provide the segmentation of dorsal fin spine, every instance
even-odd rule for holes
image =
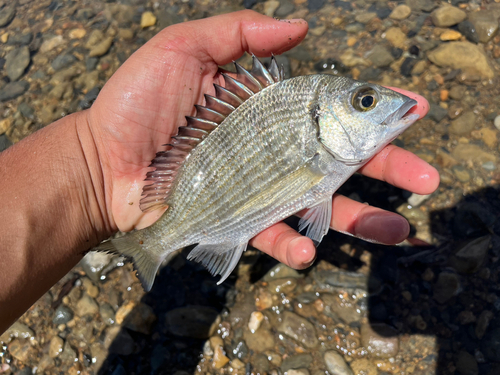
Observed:
[[[186,116],[187,126],[179,126],[177,135],[171,137],[170,143],[165,145],[168,149],[157,153],[150,166],[156,170],[147,172],[145,181],[152,181],[152,184],[144,186],[139,208],[144,211],[167,207],[167,201],[180,169],[189,156],[193,149],[246,100],[260,91],[264,88],[282,80],[284,76],[283,67],[279,67],[273,55],[271,60],[270,67],[266,68],[253,54],[253,63],[250,72],[235,62],[236,72],[236,79],[222,71],[218,72],[224,77],[225,87],[214,84],[215,96],[204,94],[206,105],[195,105],[196,111],[196,116]],[[209,261],[217,273],[223,262],[215,257]]]

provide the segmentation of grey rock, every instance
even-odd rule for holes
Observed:
[[[75,15],[75,18],[78,20],[82,21],[86,21],[90,19],[95,16],[95,12],[90,8],[84,8],[82,9],[78,9]]]
[[[348,1],[336,0],[335,0],[334,5],[335,3],[335,6],[347,11],[352,11],[353,9],[352,3]]]
[[[455,296],[460,293],[462,289],[460,281],[458,277],[455,273],[443,271],[439,275],[436,284],[434,285],[434,289],[433,298],[439,303],[443,304],[445,303]]]
[[[4,151],[6,149],[12,145],[12,143],[9,139],[5,134],[1,135],[0,136],[0,152]]]
[[[283,18],[290,14],[295,10],[295,6],[292,2],[288,1],[284,0],[286,1],[280,1],[280,5],[275,12],[275,16]]]
[[[298,354],[290,356],[284,359],[280,367],[283,372],[287,371],[291,369],[309,368],[313,361],[313,358],[311,354],[305,353],[301,353],[303,354]]]
[[[105,272],[112,263],[114,257],[113,255],[101,252],[88,252],[85,256],[79,263],[82,267],[88,277],[94,282],[98,282],[105,273]]]
[[[367,290],[368,283],[368,279],[366,275],[360,273],[340,270],[336,271],[321,270],[314,272],[314,278],[315,280],[321,288],[325,288],[332,287],[336,288],[359,289]]]
[[[284,264],[280,263],[279,263],[268,271],[266,275],[262,278],[263,281],[268,282],[278,279],[285,278],[300,278],[304,276],[300,274],[300,273]]]
[[[209,331],[212,324],[215,320],[218,314],[217,311],[210,307],[202,306],[188,306],[171,310],[167,312],[165,317],[166,321],[166,327],[169,332],[175,335],[183,337],[188,337],[204,339],[209,337]]]
[[[418,60],[410,57],[405,59],[400,68],[400,72],[403,76],[407,77],[411,77],[412,73],[412,71]]]
[[[82,101],[80,101],[79,106],[81,109],[85,109],[90,108],[90,107],[97,97],[100,91],[100,87],[96,86],[87,92]]]
[[[456,270],[461,273],[467,273],[469,274],[477,272],[483,264],[486,258],[491,241],[491,235],[487,235],[482,237],[471,240],[459,247],[455,254],[450,259],[450,265]]]
[[[323,357],[325,362],[326,367],[331,374],[342,375],[355,375],[351,369],[344,359],[342,355],[337,352],[333,350],[325,352]]]
[[[319,10],[324,6],[325,2],[325,0],[310,0],[307,2],[307,6],[310,12],[314,12]]]
[[[428,53],[428,57],[431,62],[439,66],[465,70],[474,74],[479,74],[481,77],[490,79],[495,76],[494,72],[489,63],[488,58],[480,48],[474,44],[464,41],[456,41],[458,42],[443,43],[437,48]]]
[[[227,356],[232,360],[236,358],[240,359],[241,360],[245,359],[248,355],[249,353],[249,349],[245,341],[241,339],[232,339],[230,344],[226,348]]]
[[[499,28],[499,21],[497,15],[488,10],[479,10],[479,11],[469,13],[468,19],[474,27],[478,37],[480,43],[486,43],[492,39],[497,33]]]
[[[469,111],[464,113],[456,119],[452,121],[449,129],[450,133],[458,135],[464,135],[468,134],[473,130],[475,126],[476,116],[473,111]]]
[[[104,303],[100,305],[99,310],[99,311],[101,318],[105,324],[109,325],[113,325],[115,322],[115,312],[112,306],[108,303]]]
[[[185,19],[183,15],[178,14],[178,12],[174,12],[168,9],[166,10],[162,10],[156,13],[157,17],[157,24],[160,30],[161,29],[179,23],[184,22]]]
[[[63,54],[58,56],[53,60],[51,64],[52,68],[56,71],[58,71],[64,68],[66,68],[70,66],[75,62],[76,62],[76,57],[71,54]]]
[[[463,350],[457,353],[456,366],[457,371],[462,375],[479,375],[479,370],[478,365],[474,356],[467,352]]]
[[[11,81],[15,81],[19,79],[23,75],[31,60],[29,48],[27,46],[23,46],[13,50],[6,55],[6,59],[5,68],[7,74]]]
[[[494,171],[496,169],[496,165],[495,163],[491,161],[487,161],[481,165],[483,169],[487,170],[488,171]]]
[[[35,117],[35,110],[30,105],[25,102],[21,102],[18,107],[18,111],[27,119],[33,120]]]
[[[16,13],[16,10],[14,6],[7,6],[0,10],[0,27],[3,27],[8,25],[13,19]]]
[[[319,298],[317,294],[313,292],[306,292],[302,293],[296,297],[297,302],[304,304],[309,304],[315,301]]]
[[[376,45],[367,55],[368,58],[375,66],[380,68],[389,66],[395,59],[388,48],[382,45]]]
[[[412,10],[428,12],[430,12],[437,7],[437,4],[432,0],[406,0],[406,4],[411,7]]]
[[[0,91],[0,102],[2,102],[10,100],[16,98],[26,92],[30,86],[28,82],[24,81],[14,81],[16,82],[11,82],[5,85]]]
[[[479,36],[477,32],[475,27],[470,21],[466,20],[458,24],[458,30],[470,41],[474,43],[479,43]]]
[[[9,35],[9,37],[7,43],[9,45],[26,45],[30,44],[33,39],[33,33],[31,32],[25,32],[27,33]]]
[[[258,353],[253,357],[252,364],[255,369],[258,373],[267,373],[270,369],[270,364],[268,359],[266,355],[262,353]]]
[[[352,34],[356,34],[364,30],[365,29],[365,25],[359,22],[356,22],[346,25],[345,30],[348,33]]]
[[[361,344],[370,352],[372,356],[380,358],[390,358],[396,356],[399,351],[399,338],[396,330],[390,326],[383,323],[373,323],[375,324],[366,323],[361,326]]]
[[[277,328],[278,332],[285,334],[306,346],[308,348],[312,348],[316,347],[319,343],[317,337],[314,327],[310,322],[294,313],[285,310],[282,317],[282,321]]]
[[[351,304],[341,301],[335,294],[325,293],[320,296],[324,303],[324,314],[330,317],[336,321],[342,322],[346,324],[350,324],[355,322],[359,322],[363,316],[358,306],[354,304]]]
[[[89,72],[93,71],[96,68],[99,61],[99,58],[97,57],[87,57],[85,61],[86,70]]]
[[[60,305],[55,311],[52,321],[56,326],[61,324],[65,324],[72,320],[74,315],[73,311],[67,306],[65,305]]]
[[[457,160],[466,162],[469,161],[483,163],[490,161],[492,162],[496,162],[496,156],[483,150],[480,146],[473,144],[459,144],[452,150],[452,156]]]
[[[150,334],[154,323],[156,320],[156,316],[152,308],[148,305],[144,303],[138,303],[133,309],[126,317],[123,325],[130,330],[135,332],[139,332],[145,334]]]
[[[458,8],[449,5],[445,5],[435,10],[431,14],[431,18],[435,26],[442,27],[449,27],[457,24],[465,20],[467,16],[465,12]]]
[[[464,96],[467,90],[465,86],[459,85],[453,85],[449,91],[449,97],[455,100],[461,100]]]
[[[436,104],[432,104],[431,103],[429,112],[426,116],[437,122],[439,122],[445,118],[447,116],[448,112],[447,110],[443,108]]]
[[[24,324],[19,322],[16,322],[10,326],[0,337],[0,342],[8,343],[12,338],[27,339],[34,337],[35,335],[34,331]]]

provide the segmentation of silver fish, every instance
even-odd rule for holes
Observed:
[[[406,113],[416,105],[416,101],[386,88],[342,77],[322,74],[296,77],[286,80],[273,57],[268,69],[254,56],[252,69],[248,71],[236,63],[236,79],[223,72],[225,87],[215,85],[215,96],[205,95],[205,106],[196,105],[197,117],[187,117],[187,125],[180,127],[166,151],[158,152],[151,165],[155,170],[148,172],[146,180],[154,182],[144,187],[140,207],[144,211],[168,207],[162,217],[152,226],[110,241],[103,249],[117,252],[131,258],[145,290],[150,291],[159,266],[166,257],[174,251],[189,245],[198,244],[187,257],[201,263],[214,275],[221,274],[220,284],[232,272],[251,238],[277,222],[305,208],[310,208],[299,224],[299,230],[307,229],[305,234],[318,244],[329,230],[332,206],[332,194],[359,168],[418,119],[419,115]]]

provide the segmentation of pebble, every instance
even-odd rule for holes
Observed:
[[[27,326],[21,322],[17,321],[10,326],[0,337],[0,342],[8,343],[12,338],[27,339],[34,337],[35,333]]]
[[[32,349],[30,344],[28,340],[26,340],[14,339],[8,346],[8,350],[11,356],[18,360],[19,361],[23,362],[27,362],[27,361],[30,356],[32,352]]]
[[[215,369],[220,369],[224,367],[225,365],[229,363],[229,359],[225,354],[223,350],[222,346],[217,346],[214,350],[213,360],[212,364]]]
[[[336,295],[328,293],[324,293],[320,296],[324,303],[324,313],[335,321],[339,321],[347,324],[351,324],[359,321],[362,317],[359,307],[355,304],[340,298]]]
[[[479,37],[476,30],[474,26],[470,21],[466,20],[458,24],[458,31],[462,34],[470,41],[474,43],[479,43]]]
[[[447,30],[440,35],[440,40],[445,41],[453,41],[460,40],[462,36],[462,34],[458,31],[450,29],[451,30]]]
[[[261,324],[264,319],[264,315],[259,311],[255,311],[251,313],[249,322],[248,323],[248,327],[251,333],[255,333],[255,331],[257,331]]]
[[[451,134],[461,135],[465,135],[470,133],[475,127],[476,115],[471,111],[467,111],[460,116],[456,119],[452,121],[449,130]]]
[[[112,326],[107,329],[106,334],[104,338],[104,346],[108,349],[110,353],[114,353],[120,355],[129,355],[133,353],[135,345],[134,340],[126,330],[119,326]]]
[[[370,22],[375,18],[377,17],[377,14],[374,12],[360,12],[362,13],[358,13],[355,17],[355,21],[358,22],[362,24],[366,24]]]
[[[64,68],[66,68],[75,63],[77,59],[76,59],[74,55],[70,54],[63,54],[58,56],[52,61],[51,66],[54,70],[54,71],[58,71]]]
[[[498,32],[499,26],[499,22],[498,20],[499,14],[496,14],[488,10],[480,10],[475,12],[471,12],[468,17],[468,21],[473,25],[475,30],[477,34],[478,41],[482,43],[486,43],[490,41]]]
[[[63,350],[64,340],[58,336],[54,336],[50,341],[48,353],[51,358],[54,358],[58,356]]]
[[[287,335],[309,348],[314,348],[319,344],[316,333],[314,327],[310,322],[294,313],[285,310],[282,317],[282,321],[277,328],[277,331]]]
[[[359,358],[350,363],[350,366],[354,374],[373,375],[378,375],[379,373],[378,369],[375,363],[374,363],[367,358]]]
[[[171,310],[167,312],[165,317],[166,321],[166,329],[172,334],[183,337],[189,337],[203,339],[208,338],[209,336],[210,327],[218,315],[217,311],[210,307],[202,306],[191,306],[187,307],[183,307]]]
[[[268,282],[278,279],[289,278],[302,278],[303,276],[297,270],[293,269],[282,263],[279,264],[270,269],[262,279],[263,281]]]
[[[352,370],[346,362],[341,354],[333,350],[325,352],[323,357],[327,368],[329,373],[339,375],[354,375]]]
[[[474,356],[468,352],[461,350],[457,355],[456,367],[458,372],[462,375],[479,375],[479,370],[478,365]]]
[[[4,27],[6,26],[13,20],[16,13],[16,10],[14,5],[10,6],[7,6],[0,10],[0,27]]]
[[[0,135],[5,133],[10,129],[12,122],[10,118],[6,118],[1,120],[0,121]]]
[[[382,45],[376,45],[367,55],[368,59],[377,67],[380,68],[389,66],[394,60],[394,58],[389,49]],[[350,66],[347,63],[346,66]]]
[[[268,16],[269,17],[274,17],[275,12],[278,8],[280,6],[280,2],[276,0],[269,0],[264,2],[264,14]]]
[[[76,313],[79,317],[83,317],[87,315],[94,315],[99,312],[99,308],[95,300],[86,294],[85,293],[77,303],[76,308]]]
[[[456,295],[460,293],[461,289],[461,284],[458,276],[454,273],[446,271],[442,271],[438,276],[434,289],[433,297],[438,303],[443,304],[448,301]]]
[[[11,82],[5,85],[0,91],[0,102],[4,102],[9,100],[14,99],[23,94],[27,91],[30,86],[28,82],[24,81],[14,81],[16,82]]]
[[[19,79],[23,75],[31,60],[29,48],[27,46],[23,46],[13,50],[6,55],[5,60],[5,69],[7,74],[11,81],[15,81]]]
[[[59,46],[64,45],[65,41],[62,35],[58,35],[44,40],[40,47],[39,51],[43,54],[51,51]]]
[[[28,45],[32,42],[33,38],[33,33],[28,31],[29,32],[25,32],[18,34],[9,35],[7,43],[9,45],[14,45],[19,46],[17,45],[23,46]]]
[[[155,25],[157,20],[156,16],[151,12],[149,11],[147,11],[141,14],[141,20],[140,24],[142,28],[145,28],[150,27]]]
[[[447,5],[444,5],[439,8],[435,10],[431,13],[431,19],[435,26],[442,27],[449,27],[458,24],[466,19],[467,15],[464,11],[456,7]]]
[[[301,353],[303,354],[298,354],[290,356],[284,359],[280,367],[283,372],[289,371],[291,369],[310,368],[310,366],[313,362],[313,358],[311,354],[305,353]]]
[[[107,37],[92,47],[89,52],[89,57],[99,57],[105,55],[109,50],[113,42],[113,37]]]
[[[284,0],[286,1],[280,1],[280,5],[275,12],[275,16],[283,18],[287,16],[292,13],[295,9],[295,5],[292,2]]]
[[[404,4],[400,4],[395,8],[393,10],[389,16],[389,18],[397,20],[403,20],[409,17],[412,11],[410,7],[409,6]]]
[[[465,70],[477,74],[485,78],[493,78],[494,74],[487,57],[476,45],[465,41],[457,41],[455,42],[443,43],[437,48],[428,53],[428,57],[431,61],[433,63],[439,66],[448,67]]]
[[[81,39],[85,36],[87,32],[85,29],[81,28],[76,28],[69,31],[68,36],[71,39]]]
[[[459,144],[452,150],[452,156],[458,160],[466,162],[467,161],[482,163],[491,162],[497,162],[497,158],[492,154],[485,151],[479,146],[474,144]]]
[[[124,40],[130,40],[134,38],[134,31],[130,29],[126,29],[122,28],[118,30],[118,37]]]
[[[104,323],[108,325],[112,325],[116,322],[115,313],[112,306],[108,303],[104,303],[100,305],[99,309],[99,313]]]
[[[397,331],[389,325],[382,323],[366,323],[361,326],[360,334],[361,332],[361,344],[369,351],[372,356],[380,358],[388,358],[395,357],[399,351],[399,339]]]
[[[326,0],[308,0],[307,3],[308,10],[311,12],[315,12],[319,10],[324,7],[325,1]]]
[[[483,264],[487,256],[491,241],[491,235],[480,237],[469,241],[461,246],[450,259],[451,266],[460,273],[465,273],[472,274],[477,272]]]
[[[74,316],[74,315],[73,311],[67,306],[62,304],[57,307],[57,308],[54,313],[54,316],[52,320],[53,324],[56,325],[65,324],[72,320]]]
[[[465,183],[469,181],[472,177],[471,173],[468,169],[463,166],[459,165],[452,167],[452,171],[454,175],[458,180],[459,181]]]
[[[99,252],[93,252],[91,251],[86,254],[79,264],[81,265],[86,274],[92,281],[97,282],[104,276],[107,268],[110,265],[113,258],[113,255],[107,253]],[[51,80],[54,80],[53,84],[59,84],[68,80],[71,79],[71,76],[78,74],[72,69],[70,68],[67,70],[56,73]],[[58,73],[61,77],[56,77]]]
[[[466,87],[461,85],[453,85],[449,91],[449,97],[452,99],[457,100],[461,100],[464,96],[466,92]]]
[[[257,352],[274,349],[275,341],[274,336],[268,328],[264,327],[260,327],[254,334],[249,331],[245,330],[243,336],[245,342],[249,349]]]
[[[431,12],[435,7],[436,9],[437,5],[433,0],[406,0],[407,5],[408,5],[414,10],[418,11]]]
[[[401,48],[404,46],[407,39],[406,34],[398,27],[390,27],[385,33],[385,37],[388,42],[393,46],[396,47]]]

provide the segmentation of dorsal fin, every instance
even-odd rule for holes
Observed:
[[[206,106],[196,105],[196,116],[186,116],[187,125],[179,127],[177,135],[173,136],[171,142],[167,145],[167,150],[158,152],[150,165],[154,170],[147,173],[146,180],[154,182],[143,187],[140,209],[144,212],[166,207],[170,192],[180,168],[192,150],[218,126],[231,113],[246,100],[266,87],[284,79],[283,68],[278,66],[276,59],[272,56],[269,68],[266,67],[254,55],[252,69],[248,71],[235,62],[236,74],[230,74],[220,71],[220,75],[224,76],[225,88],[215,84],[215,96],[205,95]]]

